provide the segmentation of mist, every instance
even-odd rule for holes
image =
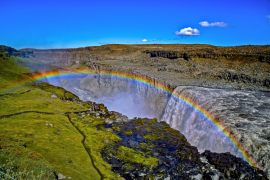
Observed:
[[[62,87],[71,92],[77,95],[81,100],[86,101],[93,101],[97,103],[103,103],[107,107],[109,111],[116,111],[121,113],[131,119],[135,117],[139,117],[144,118],[144,117],[151,118],[160,117],[160,113],[157,112],[154,106],[151,107],[150,102],[154,97],[154,92],[157,89],[143,84],[131,82],[126,80],[111,78],[113,77],[108,77],[96,75],[94,76],[92,75],[68,78],[59,76],[60,77],[51,78],[47,78],[49,83],[53,85]]]

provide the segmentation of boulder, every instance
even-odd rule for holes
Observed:
[[[60,172],[58,175],[58,180],[61,180],[66,179],[66,176],[62,175]]]

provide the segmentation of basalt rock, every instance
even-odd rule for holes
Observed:
[[[122,141],[107,146],[100,152],[105,160],[112,165],[113,171],[119,174],[126,179],[199,179],[240,179],[253,180],[258,179],[267,180],[266,174],[257,168],[250,166],[247,162],[228,153],[214,153],[207,151],[201,154],[198,152],[197,148],[190,145],[183,134],[178,131],[173,129],[164,121],[158,123],[156,119],[139,119],[135,118],[127,122],[117,122],[110,124],[105,124],[104,128],[112,128],[114,133],[121,137]]]
[[[225,175],[225,178],[230,179],[268,179],[265,173],[261,170],[255,167],[250,166],[247,162],[240,158],[234,156],[229,153],[216,153],[207,150],[201,154],[206,157],[206,158],[210,164],[215,166],[216,170],[217,169]]]
[[[205,58],[216,59],[220,58],[241,59],[247,59],[252,61],[256,60],[262,62],[270,62],[269,46],[249,46],[227,47],[218,47],[210,46],[200,47],[192,46],[186,47],[188,46],[176,49],[157,50],[145,50],[144,52],[148,54],[152,57],[162,57],[170,59],[173,59],[182,58],[186,60],[190,60],[196,58]]]

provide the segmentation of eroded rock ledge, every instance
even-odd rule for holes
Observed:
[[[110,66],[120,68],[127,70],[135,71],[135,69],[141,73],[149,73],[151,77],[159,77],[164,79],[169,83],[176,84],[176,87],[185,81],[175,81],[175,76],[184,79],[191,79],[197,86],[201,85],[207,87],[213,86],[213,84],[220,84],[219,81],[223,81],[222,85],[216,85],[225,88],[227,87],[224,82],[236,82],[232,85],[235,89],[238,85],[243,88],[253,90],[259,87],[263,87],[269,90],[270,84],[270,45],[260,46],[251,45],[247,46],[222,47],[207,45],[196,45],[174,44],[164,45],[160,44],[148,45],[117,45],[112,45],[96,46],[72,49],[50,49],[46,50],[30,49],[25,49],[7,54],[14,55],[20,55],[40,60],[45,61],[53,65],[63,68],[76,68],[81,66],[85,67],[94,66],[93,63],[97,66]],[[212,83],[208,84],[204,83],[205,80]]]
[[[201,154],[198,152],[197,148],[190,145],[183,134],[182,135],[179,131],[172,129],[165,121],[159,122],[155,119],[138,119],[134,118],[128,122],[117,122],[110,124],[105,124],[99,127],[100,130],[113,131],[123,140],[113,145],[106,146],[102,151],[103,158],[112,165],[113,171],[118,173],[126,179],[209,179],[267,179],[266,173],[256,168],[252,167],[246,162],[241,159],[234,156],[229,153],[214,153],[207,151]]]

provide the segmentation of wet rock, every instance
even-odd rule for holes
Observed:
[[[208,150],[207,150],[201,154],[205,156],[209,163],[209,164],[214,165],[215,169],[217,169],[219,172],[224,173],[225,177],[229,178],[240,179],[254,179],[255,176],[259,179],[268,179],[265,173],[258,169],[258,168],[250,166],[247,162],[242,159],[235,156],[229,153],[215,153]]]
[[[258,179],[267,180],[266,174],[256,168],[252,167],[242,159],[234,156],[229,153],[213,153],[209,151],[206,151],[200,155],[196,147],[191,146],[187,141],[184,135],[178,131],[173,129],[165,122],[159,122],[155,119],[142,119],[138,118],[127,122],[115,122],[111,124],[113,132],[117,134],[123,140],[115,144],[112,144],[104,148],[101,153],[105,161],[111,164],[114,172],[119,174],[126,179],[145,179],[149,178],[158,179],[194,179],[199,180],[204,179],[238,179],[253,180]],[[158,163],[154,166],[136,163],[128,156],[135,156],[130,154],[132,152],[139,154],[141,153],[145,154],[145,161],[148,158],[158,158]],[[124,147],[131,149],[130,152],[126,151],[119,151],[119,147]],[[133,135],[130,135],[124,132],[131,132]],[[123,153],[127,155],[123,159]],[[118,153],[122,154],[120,159]],[[142,158],[141,156],[137,156],[136,158]]]
[[[127,142],[129,143],[128,144],[133,148],[140,148],[140,146],[138,142],[131,140]]]

